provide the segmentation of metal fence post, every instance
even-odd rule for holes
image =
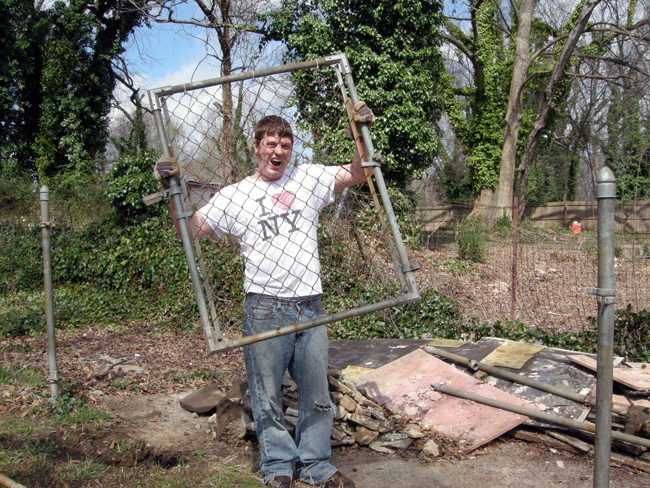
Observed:
[[[614,278],[614,202],[616,194],[615,178],[612,170],[604,166],[597,175],[596,196],[598,203],[598,288],[588,288],[588,293],[596,295],[598,303],[597,387],[596,404],[596,430],[594,450],[594,478],[593,487],[598,488],[606,488],[610,486],[611,430],[611,423],[613,384],[614,303],[615,299]]]
[[[46,324],[48,339],[49,381],[52,398],[56,398],[59,393],[56,351],[55,332],[53,304],[52,279],[51,267],[50,238],[49,199],[49,190],[47,186],[42,186],[40,190],[41,216],[41,220],[40,225],[42,232],[43,264],[45,299]]]

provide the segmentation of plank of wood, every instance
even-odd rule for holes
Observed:
[[[617,367],[613,369],[613,379],[618,382],[626,386],[635,390],[642,391],[650,390],[650,368],[633,368]],[[597,371],[597,361],[590,357],[579,355],[567,355],[567,358],[574,362],[595,372]]]
[[[550,436],[537,432],[515,428],[513,436],[516,439],[528,442],[540,443],[552,448],[554,448],[576,454],[581,454],[581,451],[575,448],[575,447],[560,440],[551,438]]]
[[[481,362],[485,364],[502,367],[506,367],[514,369],[519,369],[523,367],[526,362],[538,352],[545,348],[543,346],[513,341],[508,341],[498,347],[484,358]]]
[[[455,388],[514,404],[531,408],[535,407],[518,397],[484,383],[420,349],[418,349],[392,362],[356,378],[355,382],[358,388],[363,388],[368,396],[394,413],[411,418],[413,422],[419,423],[424,431],[428,429],[454,439],[460,447],[460,452],[468,452],[498,437],[529,419],[525,416],[434,391],[431,385],[437,383],[447,384]]]

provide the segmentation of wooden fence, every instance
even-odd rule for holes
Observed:
[[[524,219],[528,220],[536,227],[547,229],[554,229],[559,228],[570,229],[572,222],[580,222],[582,230],[591,231],[597,231],[597,201],[574,201],[570,202],[553,202],[540,205],[528,205],[524,213]],[[650,201],[643,201],[639,202],[615,202],[615,232],[632,234],[637,233],[645,234],[650,233]],[[441,227],[448,227],[453,226],[472,212],[472,206],[452,205],[444,205],[442,206],[420,206],[417,211],[424,232],[432,232]]]

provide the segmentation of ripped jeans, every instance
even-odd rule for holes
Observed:
[[[243,348],[252,408],[261,457],[261,473],[265,483],[277,476],[293,476],[292,463],[295,463],[296,478],[308,484],[317,485],[331,477],[337,471],[330,463],[331,449],[330,440],[334,415],[334,407],[330,399],[327,375],[328,357],[328,343],[326,325],[312,328],[248,345]],[[283,300],[265,295],[247,294],[244,305],[243,335],[247,336],[279,327],[309,320],[324,314],[319,295],[303,300]],[[285,425],[280,397],[283,379],[286,369],[297,385],[299,396],[299,412],[294,439],[288,432]]]

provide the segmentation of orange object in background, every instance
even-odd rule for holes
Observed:
[[[575,221],[571,224],[571,229],[572,233],[576,233],[576,234],[581,232],[581,225],[579,222]]]

